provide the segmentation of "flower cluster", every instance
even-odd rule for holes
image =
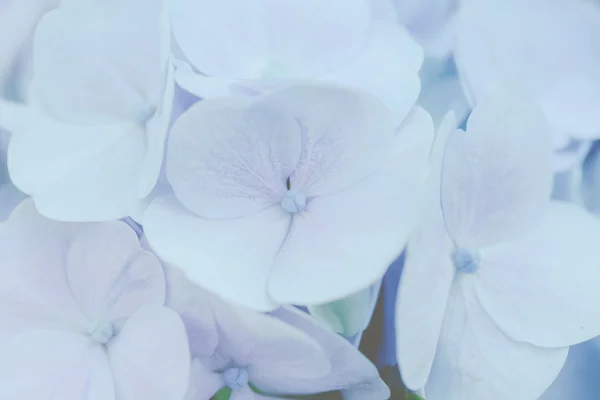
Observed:
[[[61,0],[0,0],[0,222],[0,398],[13,400],[191,400],[310,399],[385,400],[414,396],[428,400],[598,399],[600,388],[582,371],[600,364],[597,342],[600,332],[600,176],[598,162],[600,135],[600,5],[589,0]]]

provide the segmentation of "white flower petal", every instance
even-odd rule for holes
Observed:
[[[154,201],[146,211],[144,229],[149,243],[159,256],[172,265],[183,269],[186,275],[196,284],[229,300],[262,310],[273,309],[276,305],[267,293],[267,279],[274,259],[288,230],[290,217],[278,205],[261,212],[242,218],[211,221],[200,218],[189,212],[172,196],[165,196]]]
[[[15,400],[54,399],[74,400],[78,399],[95,400],[114,400],[115,396],[114,387],[109,364],[103,350],[100,346],[93,347],[89,339],[84,336],[68,332],[39,330],[21,334],[0,348],[0,398]]]
[[[8,151],[8,167],[11,178],[19,189],[33,196],[37,206],[41,213],[54,219],[73,221],[93,221],[115,219],[127,216],[137,199],[135,188],[139,178],[139,166],[142,160],[145,146],[143,132],[132,125],[115,125],[81,126],[58,123],[44,118],[21,132],[12,135]]]
[[[97,321],[109,321],[123,317],[130,317],[140,308],[147,305],[162,305],[165,300],[165,280],[161,265],[153,254],[140,249],[137,234],[124,223],[114,221],[96,224],[80,232],[70,246],[66,261],[67,275],[72,293],[87,316]]]
[[[334,194],[313,199],[307,203],[306,209],[295,216],[287,238],[273,268],[269,285],[269,291],[273,298],[283,303],[302,304],[315,304],[333,301],[365,288],[381,278],[388,266],[401,252],[416,222],[416,216],[426,174],[433,138],[433,124],[428,114],[422,110],[413,115],[410,121],[397,136],[392,149],[393,153],[382,169],[356,185]]]
[[[250,1],[230,0],[217,2],[211,1],[178,0],[173,3],[173,27],[176,39],[184,53],[200,72],[215,77],[251,79],[270,74],[284,74],[290,77],[308,76],[334,68],[351,58],[364,44],[369,27],[370,17],[368,2],[361,0],[332,0],[326,3],[316,0],[308,0],[289,2],[284,5],[277,1],[269,0],[254,0]]]
[[[82,17],[80,13],[71,15],[59,9],[50,12],[44,16],[38,25],[35,36],[34,57],[34,77],[32,83],[32,89],[36,103],[52,116],[62,121],[85,123],[114,123],[130,117],[143,99],[128,83],[115,64],[109,59],[105,41],[109,42],[115,38],[105,38],[101,17],[96,20]]]
[[[378,99],[368,93],[329,85],[312,84],[292,86],[270,94],[264,98],[264,103],[280,107],[293,116],[301,128],[302,134],[302,153],[293,173],[290,177],[290,187],[300,191],[308,197],[332,194],[355,184],[379,169],[390,155],[395,132],[395,127],[391,114]]]
[[[318,77],[320,80],[335,82],[350,87],[361,89],[377,96],[393,113],[397,125],[406,117],[418,98],[420,90],[420,81],[418,72],[423,61],[423,49],[415,42],[404,28],[396,24],[379,21],[374,24],[371,35],[364,50],[344,66]]]
[[[451,237],[460,247],[476,247],[504,241],[527,230],[543,215],[545,205],[550,196],[552,182],[551,145],[546,119],[535,108],[514,99],[500,97],[481,102],[474,110],[469,118],[466,132],[457,131],[449,138],[445,152],[442,177],[441,203],[446,226]]]
[[[513,339],[545,347],[559,347],[577,344],[600,334],[600,321],[597,317],[600,298],[598,287],[600,280],[600,261],[598,257],[598,244],[600,240],[600,220],[575,205],[555,201],[549,209],[548,214],[538,227],[522,239],[489,248],[482,251],[481,267],[477,274],[478,280],[477,288],[480,301],[485,309],[503,331]]]
[[[72,296],[65,272],[65,261],[68,245],[82,228],[87,225],[68,224],[52,221],[40,216],[31,200],[24,200],[14,211],[8,221],[0,225],[0,254],[2,254],[2,273],[3,278],[0,282],[0,296],[3,300],[0,304],[0,338],[9,337],[16,333],[33,328],[66,329],[77,329],[86,325],[86,318]],[[36,246],[32,252],[32,245]]]
[[[411,390],[418,390],[424,386],[432,368],[451,285],[456,274],[450,258],[451,243],[446,234],[440,217],[421,227],[407,247],[405,261],[399,286],[396,304],[396,348],[398,364],[404,384]]]
[[[478,399],[494,400],[519,399],[537,399],[557,376],[567,357],[568,348],[545,349],[514,341],[504,335],[484,311],[475,297],[470,276],[462,275],[463,281],[454,282],[450,296],[434,364],[425,391],[428,400],[455,400]]]
[[[464,2],[457,26],[456,60],[459,73],[476,102],[489,93],[498,90],[508,90],[523,94],[540,105],[552,124],[580,139],[597,137],[600,132],[600,120],[596,111],[600,106],[600,71],[597,67],[600,53],[594,38],[600,34],[600,11],[594,1],[534,0],[525,1],[509,0],[499,3],[492,0]]]
[[[291,116],[279,109],[260,104],[254,105],[247,99],[233,98],[220,98],[199,102],[182,115],[175,124],[170,135],[167,157],[167,177],[177,198],[184,206],[198,215],[207,218],[223,218],[238,217],[263,210],[279,202],[286,191],[286,181],[298,162],[301,145],[300,129]]]
[[[149,306],[143,308],[130,318],[121,332],[109,343],[108,354],[113,371],[114,380],[118,399],[127,400],[147,399],[152,400],[160,400],[183,399],[188,386],[191,362],[187,338],[182,321],[175,312],[164,307]]]

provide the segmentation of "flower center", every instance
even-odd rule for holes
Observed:
[[[155,115],[158,109],[156,106],[146,102],[142,102],[138,107],[134,115],[135,120],[142,126],[146,125],[151,118]]]
[[[102,323],[99,323],[93,326],[93,328],[89,330],[89,334],[92,340],[99,343],[104,344],[108,343],[108,341],[115,335],[113,324],[106,322]]]
[[[223,372],[222,374],[225,385],[232,389],[238,389],[246,387],[248,384],[249,376],[247,370],[243,368],[232,367]]]
[[[480,265],[480,255],[478,251],[474,249],[456,248],[452,254],[452,259],[455,267],[457,271],[470,274],[475,272],[479,269]]]
[[[289,189],[281,200],[281,207],[286,211],[290,213],[296,213],[301,211],[305,209],[306,203],[306,199],[305,195],[293,189]]]

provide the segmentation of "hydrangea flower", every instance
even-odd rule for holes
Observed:
[[[11,178],[18,188],[32,196],[39,211],[50,218],[68,221],[90,221],[116,219],[129,215],[132,209],[150,193],[156,182],[161,168],[165,138],[170,118],[174,81],[169,55],[168,14],[163,0],[125,0],[104,2],[86,1],[64,1],[60,8],[45,15],[37,27],[34,42],[34,73],[30,93],[31,109],[11,110],[16,116],[0,118],[13,133],[8,150],[8,161]],[[15,113],[23,114],[21,119]]]
[[[382,400],[390,398],[389,390],[380,378],[376,369],[361,353],[344,339],[320,325],[308,315],[292,308],[281,308],[268,315],[229,304],[190,283],[177,269],[168,268],[169,292],[168,305],[180,312],[187,328],[193,359],[189,390],[184,400],[207,400],[225,386],[232,390],[231,400],[252,399],[271,399],[280,396],[297,396],[341,390],[344,400]]]
[[[505,100],[496,98],[479,104],[469,118],[466,131],[447,129],[450,133],[443,155],[442,175],[432,178],[430,203],[423,224],[409,244],[399,289],[396,314],[397,352],[401,374],[407,386],[412,389],[424,387],[427,400],[499,399],[533,399],[539,397],[556,377],[565,362],[569,346],[582,342],[600,334],[600,319],[596,317],[599,299],[600,265],[597,246],[600,241],[600,220],[574,204],[549,201],[552,182],[551,155],[551,138],[547,135],[548,123],[540,111],[513,98]]]
[[[596,39],[600,34],[600,7],[593,1],[547,0],[508,0],[500,2],[492,0],[471,0],[463,2],[457,25],[457,38],[455,54],[458,70],[468,96],[473,103],[498,90],[519,94],[538,105],[553,126],[557,128],[555,135],[556,148],[561,148],[570,138],[587,139],[600,137],[600,118],[597,111],[600,107],[600,51]]]
[[[164,306],[166,285],[161,263],[150,253],[141,249],[136,235],[126,224],[119,222],[87,223],[66,223],[47,220],[38,214],[31,200],[25,200],[14,212],[6,223],[0,225],[0,266],[3,278],[0,287],[0,398],[19,400],[46,399],[55,398],[65,400],[169,400],[183,398],[188,384],[190,365],[190,354],[185,328],[178,314]]]
[[[281,3],[273,0],[172,0],[172,21],[174,36],[181,50],[180,58],[189,62],[195,71],[190,66],[178,69],[177,81],[181,86],[203,98],[229,94],[262,92],[295,80],[325,81],[364,90],[378,96],[393,112],[397,122],[401,122],[407,115],[419,94],[418,71],[423,60],[423,50],[398,23],[372,18],[370,0],[306,0]]]
[[[257,99],[234,97],[205,100],[194,105],[177,120],[172,129],[166,156],[166,173],[173,193],[159,197],[151,203],[144,217],[144,229],[151,247],[167,262],[183,269],[195,283],[226,298],[260,310],[274,309],[278,303],[306,305],[333,301],[365,288],[377,281],[402,250],[415,221],[415,215],[427,169],[433,133],[432,120],[424,110],[416,109],[396,135],[391,114],[373,95],[332,86],[302,85],[287,88]]]

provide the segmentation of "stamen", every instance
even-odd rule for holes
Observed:
[[[145,102],[140,105],[135,113],[135,120],[141,125],[146,125],[150,119],[152,119],[156,113],[158,108],[154,105]]]
[[[222,374],[225,385],[232,389],[238,389],[246,387],[248,385],[249,377],[247,370],[245,368],[241,368],[233,367],[223,372]]]
[[[290,213],[296,213],[302,211],[306,206],[306,199],[305,195],[301,193],[294,190],[288,190],[284,196],[281,201],[281,207],[286,211]]]
[[[455,267],[457,271],[470,274],[475,272],[479,269],[480,265],[480,255],[478,251],[474,249],[456,248],[452,254],[452,259]]]
[[[89,332],[91,339],[96,342],[103,344],[106,344],[115,334],[113,325],[110,323],[104,322],[106,323],[99,323],[94,326]]]

